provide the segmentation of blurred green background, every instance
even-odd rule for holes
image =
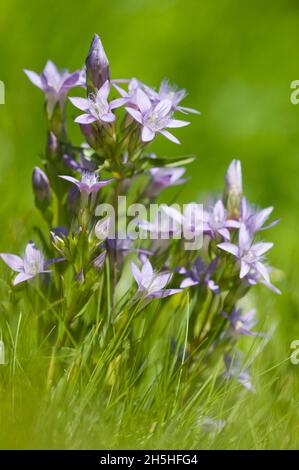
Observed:
[[[275,215],[282,218],[281,223],[265,236],[276,243],[270,259],[284,274],[278,284],[284,295],[278,298],[259,289],[263,305],[262,314],[280,321],[281,344],[277,345],[283,351],[281,359],[290,353],[289,344],[294,339],[299,339],[298,238],[299,107],[290,103],[290,83],[299,77],[299,0],[213,0],[114,0],[109,2],[100,0],[72,1],[2,0],[0,4],[0,78],[6,85],[6,104],[0,106],[0,252],[22,250],[27,239],[32,237],[32,228],[38,216],[34,208],[30,182],[32,167],[37,164],[44,148],[45,130],[42,93],[29,83],[22,71],[24,67],[40,72],[49,57],[59,66],[73,70],[82,66],[94,32],[100,34],[110,61],[113,78],[135,76],[155,87],[165,77],[179,86],[187,88],[189,94],[184,104],[199,109],[203,115],[192,117],[192,126],[175,131],[183,144],[178,147],[159,136],[153,150],[162,155],[197,154],[198,158],[188,170],[193,178],[180,197],[185,200],[202,199],[208,192],[221,190],[226,167],[232,158],[241,158],[243,166],[245,190],[250,200],[261,206],[275,205]],[[72,121],[73,110],[70,117],[69,128],[79,144],[80,136]],[[298,374],[296,368],[290,366],[291,374]],[[4,268],[1,263],[0,275]]]

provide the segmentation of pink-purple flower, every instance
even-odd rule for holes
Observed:
[[[80,70],[70,74],[67,70],[60,71],[53,62],[49,60],[40,75],[33,71],[24,69],[24,71],[32,83],[43,91],[46,97],[47,103],[47,110],[50,119],[57,102],[63,108],[68,91],[72,88],[80,84]]]
[[[62,258],[58,258],[47,260],[45,260],[42,252],[37,248],[33,242],[29,242],[26,247],[25,252],[23,257],[14,254],[6,253],[1,253],[0,256],[7,265],[14,271],[18,273],[13,282],[13,286],[33,278],[38,275],[44,273],[49,273],[48,266],[56,262],[64,260]]]
[[[100,89],[93,94],[90,94],[88,98],[74,97],[69,98],[73,105],[85,113],[80,115],[74,121],[80,124],[89,124],[95,122],[105,123],[108,124],[114,122],[116,118],[112,111],[114,109],[122,105],[123,103],[121,99],[112,100],[109,104],[108,99],[110,91],[110,83],[107,79],[106,82],[102,85]]]
[[[171,186],[176,186],[181,185],[185,183],[187,179],[180,177],[185,173],[186,169],[182,167],[174,168],[162,168],[156,167],[158,168],[153,168],[149,170],[150,175],[151,179],[146,190],[146,195],[153,197],[158,195],[164,188]]]
[[[242,224],[239,231],[239,241],[238,245],[227,242],[221,243],[217,245],[219,248],[231,254],[237,258],[240,264],[240,277],[241,279],[250,274],[251,271],[256,271],[267,282],[269,282],[269,274],[267,268],[263,262],[263,255],[273,247],[273,243],[267,242],[261,242],[253,243],[252,236],[244,224]]]
[[[131,263],[133,275],[138,285],[138,292],[146,297],[153,298],[162,298],[181,292],[181,289],[165,289],[165,286],[170,282],[172,275],[168,272],[159,273],[155,273],[151,264],[148,259],[143,263],[141,271],[134,262]]]
[[[221,200],[218,200],[214,206],[211,211],[204,211],[204,220],[203,227],[204,233],[209,234],[212,238],[216,238],[217,234],[221,235],[224,239],[229,240],[230,236],[229,228],[238,228],[240,225],[238,221],[227,219],[227,212]]]
[[[108,184],[114,180],[114,177],[106,180],[100,180],[98,173],[94,171],[82,170],[81,179],[79,180],[71,176],[66,175],[62,175],[59,177],[74,184],[78,188],[81,193],[85,193],[89,195],[92,194],[96,194],[100,189]]]
[[[152,103],[146,93],[139,88],[136,92],[136,102],[138,109],[128,106],[127,105],[126,110],[141,126],[141,140],[144,142],[149,142],[153,140],[158,132],[160,133],[173,142],[179,144],[179,140],[168,131],[167,128],[177,128],[186,126],[191,123],[186,121],[178,120],[172,118],[173,111],[172,110],[172,102],[167,99],[162,100],[155,104]]]

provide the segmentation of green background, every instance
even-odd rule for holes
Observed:
[[[299,107],[290,103],[290,83],[299,77],[299,0],[253,0],[249,1],[223,0],[158,0],[72,1],[2,0],[0,4],[0,78],[6,85],[6,104],[0,106],[0,252],[22,250],[26,240],[32,236],[32,228],[38,217],[34,207],[30,181],[33,166],[38,164],[45,145],[45,122],[43,114],[43,98],[41,92],[29,83],[22,71],[25,67],[40,72],[49,57],[59,66],[73,70],[82,66],[93,34],[97,32],[101,37],[109,59],[113,78],[135,76],[152,86],[157,86],[164,77],[189,91],[185,104],[199,109],[203,115],[191,117],[192,125],[174,132],[182,141],[182,146],[176,146],[162,137],[158,138],[152,149],[161,155],[197,154],[197,159],[188,169],[192,179],[179,197],[183,200],[202,200],[208,193],[222,190],[224,172],[231,158],[242,159],[245,191],[251,201],[262,207],[275,205],[275,215],[282,219],[279,225],[264,236],[276,244],[270,255],[271,263],[281,270],[276,283],[284,293],[279,298],[263,289],[257,289],[261,316],[267,319],[269,325],[278,325],[267,353],[270,363],[284,361],[290,353],[290,341],[299,338],[298,308],[299,304],[298,283],[298,243]],[[299,369],[289,364],[286,369],[286,380],[298,378]],[[69,127],[76,140],[80,144],[80,134],[71,121],[77,111],[71,110]],[[295,379],[290,385],[290,400],[296,400]],[[1,263],[0,273],[5,269]]]

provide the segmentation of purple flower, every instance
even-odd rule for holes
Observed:
[[[269,274],[267,268],[262,262],[264,254],[273,247],[273,243],[265,242],[259,242],[253,244],[252,237],[247,228],[242,224],[239,231],[239,244],[237,245],[227,242],[216,245],[221,249],[234,255],[238,260],[240,264],[240,278],[243,278],[248,275],[251,271],[258,272],[260,276],[262,276],[266,282],[269,282]]]
[[[75,119],[75,122],[81,124],[89,124],[97,121],[103,123],[110,123],[115,121],[115,116],[112,112],[112,110],[122,105],[122,102],[119,100],[115,100],[109,103],[108,102],[108,98],[110,91],[110,84],[108,79],[95,94],[90,94],[88,98],[74,97],[69,98],[73,105],[79,109],[86,112]]]
[[[86,76],[87,86],[90,90],[94,88],[99,89],[104,83],[110,79],[110,74],[109,63],[101,41],[98,35],[95,34],[92,41],[88,55],[85,62],[86,68]]]
[[[138,292],[143,294],[147,297],[152,298],[162,298],[181,292],[181,289],[165,289],[165,286],[170,282],[171,278],[171,274],[167,272],[159,274],[154,272],[151,264],[149,260],[147,259],[142,266],[141,271],[134,262],[131,263],[133,275],[138,285]]]
[[[264,278],[261,274],[257,269],[251,268],[251,269],[247,276],[246,275],[246,279],[249,285],[263,284],[265,286],[277,294],[281,294],[281,291],[268,280]],[[268,274],[268,278],[270,277],[270,273],[272,270],[270,266],[265,265],[264,267],[266,270]]]
[[[233,378],[234,378],[248,390],[254,392],[255,390],[251,382],[251,377],[248,371],[249,370],[241,370],[238,357],[236,357],[232,358],[231,356],[227,354],[224,358],[224,360],[226,368],[226,372],[224,373],[224,377],[228,379]]]
[[[137,91],[140,90],[146,93],[150,97],[154,91],[148,87],[143,83],[135,78],[128,80],[126,79],[112,80],[112,83],[115,89],[120,93],[122,102],[128,106],[138,109],[137,96]],[[128,83],[128,90],[126,91],[117,84],[120,83]]]
[[[68,91],[79,84],[80,75],[80,71],[78,71],[71,73],[65,70],[59,71],[54,63],[49,60],[40,75],[32,71],[24,69],[24,71],[32,83],[42,90],[45,94],[47,102],[47,110],[50,119],[57,102],[63,108]]]
[[[88,195],[92,194],[96,194],[100,189],[110,183],[114,178],[109,179],[100,181],[97,172],[92,172],[87,170],[83,170],[81,176],[81,181],[71,176],[65,175],[59,177],[63,179],[71,182],[76,185],[80,192],[88,193]]]
[[[35,167],[33,171],[32,178],[32,184],[34,192],[35,195],[38,201],[41,202],[45,201],[49,202],[51,198],[51,194],[50,185],[47,175],[38,167]]]
[[[151,176],[151,180],[146,190],[146,195],[153,197],[159,195],[160,191],[167,187],[180,185],[185,183],[187,180],[180,177],[185,173],[186,169],[182,167],[180,168],[153,168],[149,170]]]
[[[161,84],[158,92],[153,89],[142,82],[135,78],[129,80],[123,79],[117,80],[113,80],[113,85],[118,91],[124,100],[127,105],[132,106],[138,108],[137,97],[137,90],[143,91],[154,105],[158,104],[161,101],[166,99],[171,102],[171,107],[172,111],[179,111],[183,113],[189,113],[200,114],[197,110],[190,108],[179,106],[179,102],[187,95],[186,90],[178,90],[173,86],[171,86],[167,80],[163,80]],[[128,83],[128,91],[126,91],[117,84],[120,83]]]
[[[178,90],[175,86],[169,84],[168,80],[162,80],[161,84],[158,92],[154,92],[153,89],[151,96],[152,100],[158,102],[165,99],[171,101],[172,105],[172,111],[179,111],[185,114],[190,113],[196,114],[200,114],[200,112],[194,109],[186,107],[180,106],[179,103],[186,97],[187,93],[185,89]]]
[[[256,212],[252,209],[245,197],[241,200],[241,209],[240,220],[246,227],[251,234],[253,234],[259,231],[265,230],[274,226],[279,222],[279,219],[274,220],[274,221],[266,226],[264,226],[265,223],[270,216],[274,208],[271,206],[260,211]]]
[[[211,212],[204,211],[204,222],[203,227],[204,233],[209,234],[212,238],[216,238],[217,234],[221,235],[224,239],[229,240],[230,236],[229,228],[238,228],[240,225],[238,221],[232,220],[227,220],[227,213],[221,200],[218,200],[214,206]]]
[[[191,269],[181,268],[179,269],[179,273],[186,276],[184,280],[180,283],[180,288],[184,288],[193,286],[202,283],[206,285],[213,293],[218,294],[220,293],[220,288],[211,278],[214,272],[218,262],[218,258],[217,257],[207,266],[200,257],[197,257]]]
[[[183,127],[189,124],[189,122],[178,120],[172,118],[172,104],[170,100],[166,99],[159,102],[155,105],[152,104],[148,96],[139,88],[136,93],[136,99],[138,110],[128,106],[125,110],[142,126],[141,138],[143,142],[148,142],[152,141],[157,133],[160,133],[173,142],[178,144],[180,143],[177,138],[172,135],[169,131],[165,130],[167,128],[174,128]]]
[[[42,273],[47,273],[52,272],[46,268],[56,262],[63,261],[63,258],[57,258],[49,260],[45,260],[42,252],[38,250],[33,242],[29,242],[26,247],[25,252],[23,258],[13,254],[5,253],[1,253],[0,256],[7,265],[14,271],[18,273],[13,282],[13,285],[16,285],[20,283],[30,279]]]
[[[255,309],[249,310],[246,314],[242,314],[242,311],[240,309],[234,308],[230,315],[228,315],[223,311],[222,315],[229,320],[231,326],[231,330],[235,336],[245,335],[246,336],[264,336],[264,334],[259,332],[253,332],[252,329],[256,324],[257,322],[255,318],[256,314]]]

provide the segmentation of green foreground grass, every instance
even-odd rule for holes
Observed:
[[[265,331],[273,330],[271,336],[263,338],[246,338],[242,345],[247,365],[251,365],[255,392],[249,392],[234,380],[224,381],[220,377],[224,369],[222,357],[215,355],[215,362],[210,364],[208,370],[202,370],[200,361],[192,368],[182,366],[186,350],[177,355],[171,346],[171,338],[179,323],[185,326],[179,333],[183,346],[187,327],[189,299],[185,292],[179,300],[162,304],[158,301],[147,308],[134,320],[135,337],[139,339],[128,348],[121,338],[113,338],[106,345],[102,344],[104,333],[100,319],[81,344],[58,350],[46,348],[37,336],[38,326],[44,315],[57,315],[64,303],[51,305],[42,296],[35,306],[30,301],[30,292],[27,288],[27,295],[21,303],[13,306],[11,293],[6,293],[7,303],[1,302],[1,330],[8,332],[10,338],[6,345],[6,365],[0,365],[0,448],[20,449],[251,449],[293,449],[299,446],[298,409],[298,369],[290,364],[286,342],[286,331],[277,320],[275,309],[290,308],[289,299],[276,299],[258,290],[257,305],[271,313],[259,326]],[[157,308],[161,310],[154,325],[150,322]],[[216,426],[204,424],[207,418],[215,420]],[[2,298],[7,285],[1,280]],[[186,322],[177,322],[182,315]],[[88,307],[83,313],[88,316]]]

